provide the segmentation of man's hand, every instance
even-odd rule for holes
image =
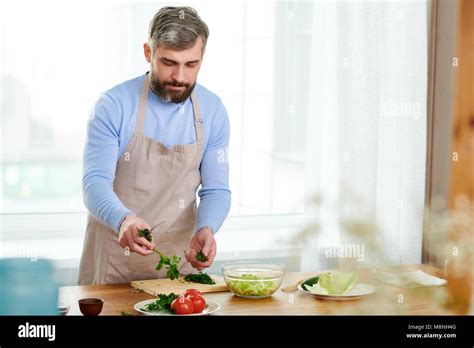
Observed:
[[[211,229],[207,228],[202,228],[195,234],[191,240],[190,245],[190,250],[185,252],[186,259],[191,263],[192,267],[196,268],[197,270],[201,271],[205,268],[210,267],[216,255],[216,242],[212,233]],[[196,259],[196,255],[201,249],[203,253],[209,260],[205,262],[201,262]]]
[[[144,229],[146,228],[151,229],[150,225],[146,221],[139,217],[133,215],[129,215],[124,218],[121,224],[120,228],[118,241],[120,246],[124,248],[128,247],[130,251],[135,252],[144,256],[151,254],[156,246],[153,242],[147,241],[144,237],[140,237],[138,233],[138,229]]]

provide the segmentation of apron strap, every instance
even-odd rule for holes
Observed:
[[[203,124],[199,103],[195,93],[194,90],[191,94],[191,101],[192,101],[195,124],[196,138],[197,143],[202,145],[204,136],[203,133]]]
[[[134,133],[137,134],[141,134],[144,124],[146,113],[148,103],[148,99],[150,84],[150,77],[148,73],[144,76],[144,80],[140,95],[138,110],[135,127]]]

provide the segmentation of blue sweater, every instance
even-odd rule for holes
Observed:
[[[92,112],[88,124],[87,137],[84,152],[82,186],[85,206],[94,217],[117,232],[124,217],[132,212],[121,202],[113,190],[113,184],[117,162],[132,137],[135,126],[140,91],[145,74],[118,85],[101,95]],[[231,195],[228,182],[229,172],[227,157],[230,130],[227,112],[220,98],[197,83],[195,89],[202,113],[204,133],[204,153],[201,164],[202,185],[198,193],[200,200],[195,230],[209,226],[215,234],[219,230],[230,209]],[[151,90],[148,99],[148,105],[143,132],[145,136],[155,139],[168,147],[178,144],[190,144],[196,141],[193,110],[190,98],[181,104],[162,102]]]

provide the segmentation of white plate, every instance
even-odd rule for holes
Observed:
[[[221,306],[217,303],[216,302],[206,301],[207,306],[201,313],[187,314],[186,315],[182,314],[178,315],[178,314],[169,313],[157,311],[145,311],[141,309],[146,305],[152,303],[156,301],[155,299],[150,299],[152,300],[146,300],[139,302],[134,305],[134,309],[137,311],[146,315],[163,316],[161,315],[170,316],[196,316],[209,315],[219,310]]]
[[[321,293],[321,294],[311,292],[307,290],[303,289],[302,285],[307,279],[301,282],[297,287],[300,291],[314,296],[321,299],[334,300],[339,301],[354,300],[363,298],[368,296],[376,292],[376,288],[371,285],[363,283],[357,283],[350,291],[346,293],[341,295],[331,294],[325,294]]]

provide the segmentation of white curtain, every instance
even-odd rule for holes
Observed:
[[[306,186],[308,198],[317,194],[321,196],[321,205],[306,208],[307,223],[318,221],[320,229],[302,248],[301,270],[308,271],[337,267],[339,261],[334,257],[334,251],[349,243],[359,243],[358,247],[366,247],[364,238],[352,240],[341,226],[342,219],[375,224],[378,228],[375,233],[381,245],[382,257],[365,248],[365,254],[359,259],[361,266],[374,266],[382,262],[393,264],[421,263],[422,228],[424,197],[426,142],[427,54],[428,41],[427,36],[427,1],[390,2],[386,1],[316,2],[313,8],[313,28],[310,112],[308,118]],[[369,225],[360,228],[367,236],[371,230]]]

